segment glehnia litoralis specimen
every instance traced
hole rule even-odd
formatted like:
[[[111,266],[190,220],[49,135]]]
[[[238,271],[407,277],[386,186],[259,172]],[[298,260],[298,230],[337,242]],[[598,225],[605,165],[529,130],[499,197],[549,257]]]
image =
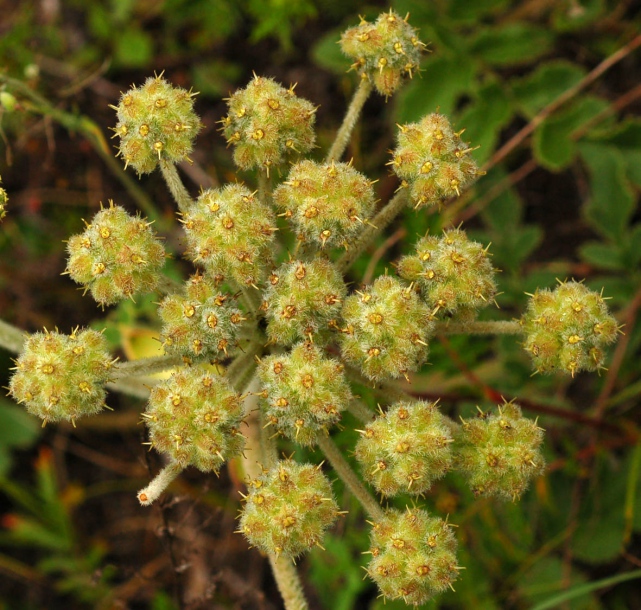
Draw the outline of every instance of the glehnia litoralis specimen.
[[[193,466],[205,473],[217,473],[229,458],[243,458],[248,482],[238,528],[251,544],[268,555],[288,609],[306,606],[291,561],[322,541],[326,531],[343,514],[333,494],[330,477],[340,477],[370,515],[371,535],[367,572],[385,597],[419,605],[451,586],[459,576],[456,536],[448,520],[420,506],[433,483],[455,470],[467,479],[473,494],[517,500],[546,466],[540,450],[544,431],[523,415],[517,403],[508,401],[459,424],[441,411],[437,402],[419,401],[393,387],[394,379],[410,378],[428,359],[430,341],[436,333],[511,333],[517,335],[540,373],[598,371],[619,329],[600,295],[576,281],[564,281],[554,290],[536,291],[520,321],[478,322],[478,310],[494,303],[497,288],[489,250],[470,239],[461,227],[416,238],[415,251],[396,262],[395,270],[360,286],[345,282],[350,266],[406,207],[418,214],[435,213],[482,175],[467,144],[443,114],[430,113],[417,123],[400,125],[388,166],[399,178],[399,189],[390,201],[377,205],[372,180],[341,159],[362,106],[373,90],[388,98],[417,71],[424,44],[407,20],[391,11],[344,32],[340,45],[362,79],[342,126],[324,161],[303,158],[315,147],[315,106],[271,79],[257,76],[230,97],[221,129],[239,169],[257,172],[257,189],[240,181],[204,191],[194,200],[182,184],[175,165],[188,158],[202,123],[194,111],[194,94],[155,76],[121,95],[114,131],[124,165],[143,175],[159,168],[178,207],[178,218],[184,230],[185,254],[196,270],[180,289],[162,282],[165,248],[150,224],[111,202],[69,240],[66,273],[103,307],[154,289],[160,292],[158,334],[167,355],[143,365],[115,362],[100,332],[76,329],[69,335],[49,330],[29,336],[21,347],[13,330],[2,327],[3,344],[20,351],[9,387],[10,395],[46,424],[95,414],[105,406],[105,383],[171,369],[171,376],[152,386],[144,416],[150,446],[166,456],[166,467],[137,495],[142,505],[152,504],[183,469]],[[329,436],[347,408],[363,420],[354,453],[362,472],[355,473]],[[324,452],[327,465],[278,458],[278,437]],[[297,243],[293,252],[281,254],[277,217],[284,218]],[[371,388],[382,408],[371,413],[353,385]],[[405,509],[387,503],[397,495],[414,497]],[[5,214],[6,193],[0,188],[0,220]],[[384,509],[361,479],[386,501]],[[258,407],[259,419],[248,417]]]

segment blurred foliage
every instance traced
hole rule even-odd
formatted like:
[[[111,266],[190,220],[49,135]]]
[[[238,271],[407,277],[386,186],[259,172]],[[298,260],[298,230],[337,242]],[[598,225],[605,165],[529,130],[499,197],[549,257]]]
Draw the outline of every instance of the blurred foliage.
[[[454,474],[438,484],[424,502],[459,525],[460,563],[467,568],[455,588],[425,608],[543,608],[563,592],[579,592],[562,607],[580,610],[641,608],[641,593],[633,569],[641,566],[641,329],[638,312],[641,304],[641,136],[640,101],[641,54],[638,48],[593,82],[584,81],[599,64],[640,35],[641,12],[633,2],[609,0],[396,0],[391,4],[431,43],[420,73],[387,105],[376,99],[367,103],[365,126],[412,122],[437,109],[451,117],[489,173],[441,215],[407,214],[397,227],[409,237],[386,250],[375,265],[377,274],[412,247],[414,236],[463,220],[472,238],[488,243],[500,276],[499,307],[484,312],[486,320],[519,316],[526,302],[525,294],[567,277],[584,278],[591,288],[603,289],[626,332],[620,361],[599,376],[532,377],[529,361],[514,338],[451,337],[431,347],[430,365],[414,378],[410,390],[430,398],[441,397],[443,408],[452,416],[469,415],[477,403],[485,409],[496,396],[517,397],[545,429],[549,471],[517,505],[475,500]],[[356,80],[344,74],[349,66],[335,41],[359,12],[371,19],[387,6],[349,1],[109,0],[51,3],[58,10],[48,14],[43,2],[15,0],[5,8],[0,33],[0,69],[50,98],[53,106],[113,123],[91,100],[97,90],[84,91],[82,84],[102,77],[104,98],[155,71],[166,69],[213,104],[261,67],[306,70],[306,52],[316,64],[305,77],[309,90],[332,74],[339,85],[324,92],[326,131],[337,125]],[[7,314],[34,327],[46,324],[66,322],[74,313],[90,321],[100,313],[51,279],[64,268],[60,240],[78,230],[78,216],[90,214],[98,202],[86,200],[91,189],[102,191],[85,153],[51,154],[51,123],[27,113],[21,98],[17,110],[1,114],[1,127],[11,146],[0,143],[0,170],[11,199],[0,239],[0,301]],[[51,579],[62,601],[89,607],[115,585],[101,540],[85,539],[73,527],[83,490],[59,489],[48,454],[36,462],[34,487],[27,466],[14,457],[50,439],[14,406],[0,401],[0,491],[12,508],[3,515],[0,566],[26,580]],[[374,586],[361,578],[367,539],[359,507],[347,495],[338,495],[351,511],[338,532],[325,541],[326,553],[316,549],[302,564],[323,608],[398,609],[406,605],[377,600]],[[151,299],[122,303],[96,324],[125,355],[148,348],[158,324]],[[356,135],[351,153],[371,171],[380,169],[393,142],[393,129],[386,126],[374,142],[364,129]],[[173,608],[170,583],[160,581],[150,603],[156,609]],[[209,135],[197,145],[218,161],[225,158],[224,142]],[[506,156],[492,157],[527,124],[534,127]],[[354,447],[353,425],[335,439],[346,453]],[[128,198],[128,191],[105,171],[104,183]],[[372,262],[365,257],[354,267],[354,279],[361,279]],[[362,396],[374,407],[379,398],[363,387]],[[169,275],[178,278],[183,268],[176,259]],[[169,247],[181,251],[174,234],[167,232]],[[21,272],[30,278],[23,287],[13,285]],[[81,147],[77,137],[63,152]],[[381,178],[381,198],[391,180]],[[77,175],[64,175],[63,169],[76,166]],[[19,175],[7,166],[13,155]],[[155,182],[145,182],[155,197]]]

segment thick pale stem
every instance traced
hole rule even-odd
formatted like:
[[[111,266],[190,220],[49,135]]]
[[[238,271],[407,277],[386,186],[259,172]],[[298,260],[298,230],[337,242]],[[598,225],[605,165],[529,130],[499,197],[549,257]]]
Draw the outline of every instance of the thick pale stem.
[[[258,193],[260,201],[264,204],[271,207],[272,203],[272,184],[271,177],[266,169],[262,169],[258,171]]]
[[[256,394],[260,387],[260,381],[255,374],[247,389],[250,393],[245,399],[245,408],[247,428],[244,432],[246,439],[246,454],[243,461],[246,474],[252,479],[256,479],[262,472],[261,466],[268,468],[278,460],[273,439],[269,439],[267,434],[263,434],[263,429],[259,415],[259,400]],[[274,577],[284,602],[285,610],[304,610],[308,608],[299,576],[292,561],[282,556],[268,555]]]
[[[146,376],[167,370],[183,364],[183,359],[178,355],[166,355],[162,356],[140,359],[116,364],[113,369],[113,379],[137,376]]]
[[[188,212],[194,204],[193,200],[186,189],[179,175],[175,164],[161,159],[159,164],[164,179],[170,192],[174,198],[180,210],[183,214]]]
[[[369,79],[362,79],[353,96],[342,124],[338,131],[334,142],[327,156],[326,161],[328,163],[339,160],[343,154],[348,144],[354,128],[362,109],[372,90],[372,85]]]
[[[283,599],[285,610],[306,610],[309,606],[304,596],[301,583],[295,566],[291,560],[282,556],[278,556],[268,554],[270,565],[279,590]]]
[[[240,392],[247,386],[257,365],[256,359],[262,351],[262,341],[254,341],[247,346],[244,353],[236,358],[227,368],[225,374],[230,384]]]
[[[523,334],[523,329],[518,321],[474,321],[472,322],[437,322],[435,329],[435,334],[442,334],[446,335],[457,334],[492,334],[496,335],[503,334]]]
[[[14,353],[18,353],[22,351],[23,345],[26,339],[26,333],[23,331],[1,320],[0,321],[0,346],[9,351]]]
[[[372,221],[368,223],[366,227],[358,238],[355,243],[349,245],[349,249],[336,263],[339,270],[343,273],[347,271],[358,257],[371,245],[376,238],[394,219],[403,210],[407,203],[408,194],[406,188],[402,188],[379,212]]]
[[[346,409],[355,417],[360,421],[364,423],[368,423],[374,419],[375,415],[369,407],[359,400],[355,399],[350,401]]]
[[[137,498],[142,506],[147,506],[153,503],[164,491],[169,485],[180,473],[184,468],[176,462],[172,462],[161,470],[148,486],[138,492]]]
[[[371,517],[376,520],[380,520],[385,516],[382,508],[376,500],[367,490],[343,456],[338,448],[329,436],[320,434],[317,439],[318,445],[321,450],[334,469],[336,473],[352,493]]]

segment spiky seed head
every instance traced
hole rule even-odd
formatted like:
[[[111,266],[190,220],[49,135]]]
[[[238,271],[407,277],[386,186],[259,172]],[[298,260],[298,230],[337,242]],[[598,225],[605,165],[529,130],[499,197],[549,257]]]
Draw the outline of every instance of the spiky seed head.
[[[17,402],[25,404],[27,411],[39,417],[46,423],[64,420],[73,422],[80,417],[97,413],[103,409],[106,396],[104,385],[108,380],[113,361],[108,352],[106,340],[102,334],[90,329],[76,330],[69,335],[48,331],[33,333],[25,342],[23,351],[16,362],[16,371],[10,380],[9,393]]]

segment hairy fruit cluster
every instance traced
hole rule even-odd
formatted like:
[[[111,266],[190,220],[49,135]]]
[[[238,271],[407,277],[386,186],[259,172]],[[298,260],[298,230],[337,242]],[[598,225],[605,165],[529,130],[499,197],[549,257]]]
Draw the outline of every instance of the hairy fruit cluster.
[[[420,53],[427,46],[419,40],[416,30],[404,19],[390,9],[389,13],[382,13],[374,23],[370,23],[362,18],[360,24],[347,30],[343,33],[340,41],[343,52],[355,62],[351,65],[362,77],[371,80],[378,92],[387,97],[393,94],[400,86],[404,75],[411,77],[419,69]]]
[[[427,359],[428,343],[434,325],[429,309],[419,298],[410,286],[404,286],[399,280],[389,276],[381,276],[370,286],[346,298],[342,313],[345,325],[341,339],[341,348],[344,359],[351,364],[358,366],[365,376],[374,381],[398,377],[416,370]]]
[[[269,276],[269,283],[264,295],[264,306],[268,322],[267,333],[270,340],[281,345],[290,345],[304,339],[312,339],[317,342],[324,343],[329,339],[331,329],[336,326],[336,319],[339,315],[346,290],[342,276],[334,265],[326,259],[319,258],[308,262],[294,260],[284,263]]]
[[[115,135],[120,137],[119,155],[124,159],[126,167],[130,165],[140,174],[149,173],[155,170],[159,162],[164,159],[174,164],[186,159],[192,150],[193,142],[201,127],[201,123],[193,108],[193,98],[196,94],[170,84],[160,76],[148,78],[143,86],[135,87],[123,94],[117,107],[111,106],[117,111],[118,123],[114,129]]]
[[[8,196],[6,190],[0,186],[0,222],[4,219],[7,213],[6,208],[8,200]]]
[[[103,306],[116,303],[125,298],[132,298],[135,293],[152,291],[157,286],[166,255],[162,244],[148,223],[139,217],[130,216],[122,207],[116,206],[110,200],[110,206],[98,212],[82,234],[71,236],[66,247],[69,255],[66,273],[76,282],[85,286],[85,293],[88,289],[96,301]]]
[[[250,543],[264,552],[294,558],[316,545],[320,544],[326,530],[332,525],[339,513],[338,507],[334,499],[330,483],[318,466],[307,464],[299,464],[291,460],[282,460],[270,470],[264,470],[262,475],[249,483],[249,492],[245,499],[245,504],[242,510],[238,531],[244,534]]]
[[[454,132],[449,120],[443,115],[433,113],[424,117],[420,122],[399,126],[398,146],[393,153],[393,159],[388,163],[401,180],[401,185],[409,189],[410,199],[416,209],[431,206],[458,195],[481,174],[476,163],[469,155],[472,150],[459,138],[463,132]]]
[[[432,309],[433,315],[437,313],[451,315],[461,312],[468,312],[485,306],[494,298],[496,291],[493,267],[487,255],[487,249],[480,244],[469,240],[465,232],[459,229],[445,230],[443,237],[425,236],[417,243],[415,255],[405,256],[399,261],[398,272],[401,277],[418,285],[425,300]]]
[[[256,194],[241,184],[230,184],[220,189],[207,189],[199,197],[192,209],[183,215],[182,222],[187,237],[188,255],[192,261],[203,265],[210,275],[232,280],[242,286],[258,285],[263,280],[271,264],[276,220],[273,213],[268,206],[257,199]]]
[[[385,512],[384,518],[374,523],[371,533],[370,548],[371,560],[367,568],[368,575],[374,580],[385,597],[391,599],[403,599],[407,604],[418,605],[425,603],[435,595],[450,587],[457,578],[459,569],[456,557],[456,540],[448,523],[440,518],[430,516],[426,511],[414,508],[404,511],[390,509]]]
[[[228,115],[221,120],[223,132],[229,144],[234,144],[234,160],[238,167],[244,170],[263,168],[269,172],[270,168],[280,164],[292,153],[305,153],[312,149],[315,142],[314,126],[316,109],[309,101],[296,97],[293,86],[286,90],[273,79],[255,76],[245,89],[237,90],[227,101],[229,110]]]
[[[473,492],[477,496],[498,496],[513,500],[518,499],[527,488],[531,479],[541,474],[544,470],[545,463],[539,449],[543,439],[543,429],[537,426],[537,422],[524,417],[519,406],[511,402],[499,406],[497,414],[479,413],[479,417],[464,420],[457,437],[457,468],[465,473]]]
[[[259,369],[259,374],[263,387],[263,408],[266,420],[287,437],[303,445],[313,445],[319,433],[326,433],[330,427],[340,420],[341,414],[352,397],[350,389],[343,372],[344,367],[340,362],[325,357],[320,349],[310,342],[305,342],[294,347],[289,354],[271,356],[262,360]]]
[[[277,187],[274,193],[274,203],[291,222],[300,240],[307,241],[322,247],[329,246],[340,246],[347,247],[349,243],[362,229],[363,223],[372,216],[375,204],[375,199],[372,184],[366,177],[347,163],[334,163],[320,164],[310,160],[305,160],[294,165],[291,169],[286,181]]]
[[[557,371],[570,372],[572,376],[580,370],[594,371],[603,367],[605,347],[615,341],[619,328],[616,320],[610,314],[602,296],[577,281],[562,282],[554,291],[539,290],[531,297],[528,308],[521,321],[526,338],[524,346],[531,356],[537,371],[547,373]]]
[[[245,439],[239,430],[243,412],[240,396],[236,394],[225,378],[207,372],[197,367],[190,367],[176,372],[167,380],[154,387],[151,391],[147,408],[143,416],[149,431],[150,445],[160,452],[166,454],[181,467],[194,466],[204,472],[213,471],[217,473],[224,462],[242,451]]]
[[[233,306],[233,297],[219,291],[207,275],[196,274],[186,282],[184,295],[174,294],[168,296],[161,302],[158,313],[163,323],[160,338],[167,354],[178,354],[191,360],[201,358],[216,358],[223,352],[226,357],[228,349],[235,345],[240,330],[247,319],[241,310]]]
[[[80,330],[76,329],[69,335],[47,331],[34,333],[25,342],[23,351],[16,362],[16,371],[10,380],[9,392],[17,402],[24,403],[28,412],[39,417],[46,423],[64,420],[73,422],[81,416],[92,415],[102,410],[106,396],[104,385],[108,380],[113,362],[107,350],[107,342],[101,333],[90,329]]]
[[[435,403],[418,401],[397,403],[366,426],[356,446],[355,455],[361,467],[365,478],[380,493],[385,496],[393,496],[403,492],[420,495],[429,490],[434,481],[444,476],[452,465],[452,453],[450,445],[453,441],[447,418],[441,414]]]

